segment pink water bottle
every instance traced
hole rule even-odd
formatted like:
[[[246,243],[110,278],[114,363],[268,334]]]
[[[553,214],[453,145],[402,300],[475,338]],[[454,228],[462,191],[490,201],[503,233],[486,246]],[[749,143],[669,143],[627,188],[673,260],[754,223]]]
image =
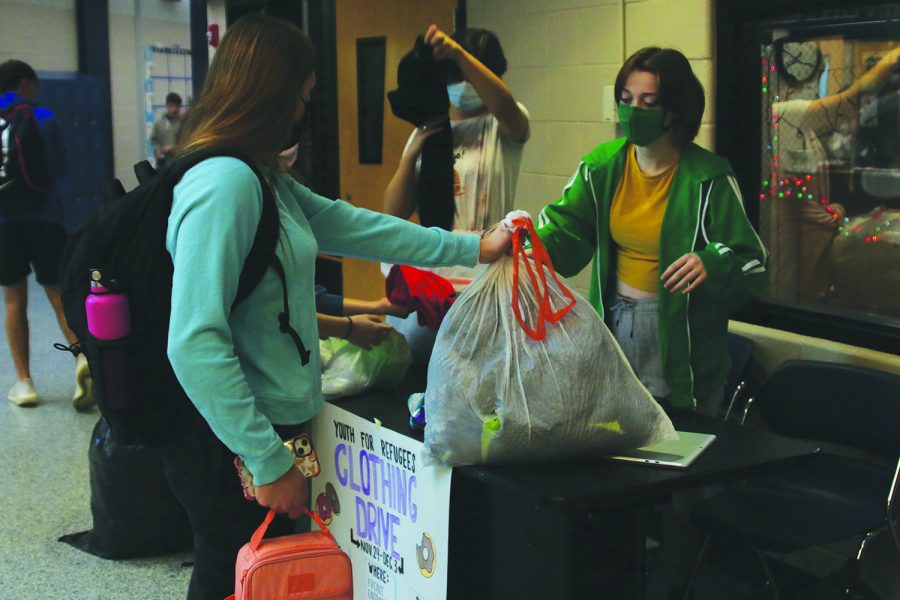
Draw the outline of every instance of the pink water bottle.
[[[128,298],[125,294],[110,290],[103,282],[108,281],[112,288],[116,280],[105,277],[99,269],[92,269],[90,292],[85,301],[85,307],[88,329],[92,337],[99,341],[98,358],[100,363],[90,365],[94,373],[94,394],[103,405],[113,409],[126,409],[133,405],[134,400],[129,381],[127,346],[127,339],[131,328]]]
[[[85,307],[88,329],[91,335],[96,339],[102,341],[110,341],[122,339],[130,333],[129,298],[124,294],[110,291],[101,282],[103,275],[99,270],[93,269],[91,273],[91,288],[85,302]]]

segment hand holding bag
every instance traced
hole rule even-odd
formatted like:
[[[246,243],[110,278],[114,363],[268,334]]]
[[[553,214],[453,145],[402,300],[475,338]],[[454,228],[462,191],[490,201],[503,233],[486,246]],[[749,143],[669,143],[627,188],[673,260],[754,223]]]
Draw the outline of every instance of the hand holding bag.
[[[558,277],[529,217],[510,215],[503,226],[513,230],[513,256],[496,260],[460,294],[447,314],[439,330],[429,366],[425,405],[425,464],[443,463],[448,465],[526,463],[606,454],[675,438],[673,424],[633,372],[616,341],[592,305],[570,289]],[[527,237],[531,243],[531,257],[527,251]]]
[[[321,530],[263,540],[266,531],[276,514],[274,510],[270,510],[260,526],[238,553],[235,571],[235,594],[225,600],[353,600],[353,582],[350,558],[339,546],[323,522],[316,513],[304,508],[304,512],[316,521]]]

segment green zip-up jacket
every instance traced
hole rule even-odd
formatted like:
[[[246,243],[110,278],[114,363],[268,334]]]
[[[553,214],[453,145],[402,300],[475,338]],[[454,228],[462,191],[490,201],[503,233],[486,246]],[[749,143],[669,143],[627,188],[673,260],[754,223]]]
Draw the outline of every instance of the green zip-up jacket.
[[[688,252],[694,252],[701,258],[709,278],[690,294],[671,293],[659,283],[659,332],[663,370],[671,393],[670,402],[675,408],[696,409],[696,398],[706,397],[722,384],[730,366],[726,335],[729,312],[760,293],[767,284],[766,249],[747,219],[738,186],[728,161],[690,143],[685,149],[674,177],[660,232],[660,271]],[[593,259],[589,299],[602,317],[614,298],[616,252],[609,225],[610,209],[631,145],[623,138],[599,145],[585,157],[558,200],[542,210],[537,231],[558,272],[567,277],[577,274]]]

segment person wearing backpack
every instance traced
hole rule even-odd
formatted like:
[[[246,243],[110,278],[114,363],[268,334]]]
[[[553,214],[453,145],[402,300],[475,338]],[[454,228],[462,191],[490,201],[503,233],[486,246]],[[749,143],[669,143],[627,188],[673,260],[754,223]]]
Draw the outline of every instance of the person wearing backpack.
[[[58,283],[58,270],[66,240],[60,194],[67,167],[59,127],[51,111],[36,104],[40,81],[31,66],[21,60],[8,60],[0,65],[0,134],[2,141],[0,176],[0,285],[3,289],[6,312],[6,333],[18,380],[8,392],[8,400],[20,406],[34,406],[40,401],[31,378],[27,308],[28,291],[27,277],[34,270],[37,281],[43,287],[63,334],[70,344],[75,343],[76,337],[65,323]],[[73,407],[82,411],[92,406],[90,371],[84,356],[76,358],[76,388],[73,397]]]
[[[279,224],[274,267],[267,270],[249,295],[234,305],[242,264],[251,249],[264,206],[263,184],[247,163],[230,156],[209,157],[187,171],[175,187],[165,240],[174,266],[166,353],[179,382],[198,412],[178,438],[163,449],[169,483],[188,514],[194,533],[194,567],[187,598],[219,600],[233,591],[235,556],[271,508],[283,514],[268,530],[273,535],[289,533],[308,498],[308,486],[282,440],[298,435],[323,404],[314,287],[316,252],[390,262],[432,266],[492,262],[510,250],[511,236],[498,228],[483,237],[424,228],[407,221],[315,195],[278,165],[278,155],[293,124],[304,116],[315,81],[315,52],[306,34],[289,23],[266,16],[247,15],[228,28],[213,59],[200,96],[187,114],[174,160],[211,147],[235,148],[254,161],[276,201]],[[233,463],[237,454],[252,475],[256,502],[246,501]]]

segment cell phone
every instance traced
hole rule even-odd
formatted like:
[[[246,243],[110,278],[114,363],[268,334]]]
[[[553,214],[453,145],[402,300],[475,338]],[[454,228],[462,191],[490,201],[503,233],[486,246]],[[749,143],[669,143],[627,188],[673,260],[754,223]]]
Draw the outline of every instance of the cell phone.
[[[255,487],[253,483],[253,477],[249,470],[239,456],[235,456],[234,461],[234,465],[241,482],[244,496],[246,500],[251,500],[255,499]]]
[[[305,477],[309,478],[317,476],[320,472],[320,466],[315,449],[309,434],[305,433],[299,435],[286,441],[285,445],[291,450],[294,457],[295,466]]]
[[[294,466],[307,478],[316,477],[320,472],[320,465],[310,435],[305,432],[295,437],[284,441],[284,445],[290,450],[294,458]],[[255,488],[252,475],[240,457],[235,457],[234,464],[241,481],[245,498],[251,500],[255,498]]]

